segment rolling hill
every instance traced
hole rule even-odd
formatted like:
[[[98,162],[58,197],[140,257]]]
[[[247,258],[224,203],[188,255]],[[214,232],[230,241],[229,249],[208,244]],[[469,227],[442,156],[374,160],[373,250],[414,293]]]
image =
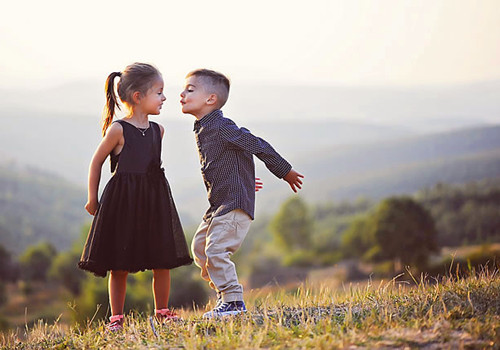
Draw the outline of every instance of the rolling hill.
[[[306,176],[304,189],[302,193],[310,202],[327,201],[342,201],[362,196],[377,199],[392,195],[412,193],[425,187],[432,186],[438,182],[451,183],[462,183],[484,179],[500,177],[500,125],[447,132],[357,146],[332,147],[312,155],[298,159],[294,162],[294,166]],[[267,191],[258,194],[260,207],[274,208],[290,194],[284,186],[280,186],[268,175],[266,170],[259,166]]]
[[[90,217],[83,209],[86,198],[85,191],[58,176],[30,167],[22,166],[13,162],[0,164],[0,244],[15,254],[21,253],[27,246],[46,240],[50,242],[59,250],[68,249],[75,239],[79,236],[82,226]]]
[[[377,199],[396,194],[408,194],[437,183],[460,183],[500,177],[500,126],[492,126],[386,141],[379,141],[362,145],[331,147],[291,160],[295,167],[306,176],[305,185],[301,194],[311,203],[330,201],[352,200],[361,196]],[[86,196],[84,187],[67,181],[58,175],[32,167],[22,166],[14,162],[2,161],[0,165],[0,243],[15,253],[19,253],[28,245],[41,240],[49,240],[59,249],[66,249],[78,236],[82,225],[91,219],[83,209]],[[182,222],[186,226],[194,225],[206,206],[206,195],[201,181],[194,181],[187,176],[184,182],[180,178],[173,188],[177,205],[181,213]],[[257,174],[263,178],[265,189],[257,194],[257,212],[273,214],[284,200],[292,194],[286,183],[273,177],[257,160]]]

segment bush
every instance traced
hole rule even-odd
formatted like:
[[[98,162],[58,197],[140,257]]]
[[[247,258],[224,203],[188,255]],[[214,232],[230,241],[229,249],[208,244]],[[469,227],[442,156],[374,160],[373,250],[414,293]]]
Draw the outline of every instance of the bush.
[[[0,244],[0,281],[8,281],[15,282],[18,277],[19,271],[18,267],[14,261],[12,260],[11,253]]]
[[[393,277],[394,271],[394,262],[392,261],[386,261],[375,264],[373,268],[373,277],[378,278],[384,278]]]
[[[171,275],[172,283],[171,281],[170,305],[177,307],[182,307],[189,308],[193,307],[193,304],[198,305],[204,305],[208,300],[209,296],[207,283],[200,278],[198,267],[192,265],[188,266],[180,267],[171,271]]]
[[[489,245],[484,245],[476,251],[469,254],[466,258],[470,265],[474,267],[485,266],[489,267],[490,269],[499,268],[500,266],[500,249],[494,249]]]
[[[283,256],[283,266],[309,267],[314,266],[321,265],[320,261],[315,251],[310,251],[302,250],[298,250]]]
[[[28,247],[20,258],[21,270],[22,277],[27,280],[46,281],[47,273],[51,266],[53,260],[57,253],[54,247],[50,243],[44,242],[37,245]]]
[[[79,254],[73,251],[68,251],[60,254],[55,258],[48,273],[48,277],[52,280],[60,283],[70,291],[74,295],[80,295],[82,281],[85,279],[85,272],[77,267],[80,256]]]
[[[31,282],[29,281],[20,280],[18,283],[18,287],[20,291],[23,295],[28,296],[32,294],[34,290],[34,289]]]
[[[0,279],[0,306],[4,305],[7,301],[7,295],[5,282],[4,284]]]
[[[493,249],[488,245],[484,245],[469,254],[462,257],[456,257],[454,258],[448,257],[440,262],[429,267],[424,271],[431,276],[438,276],[455,275],[464,276],[469,274],[473,271],[479,271],[482,269],[496,270],[500,268],[500,249]]]
[[[0,316],[0,332],[9,330],[10,326],[9,323],[6,318],[1,315]]]
[[[76,305],[74,309],[73,319],[77,322],[83,323],[90,319],[95,315],[97,319],[105,318],[108,307],[108,294],[107,279],[94,277],[89,274],[83,282],[80,296],[76,300]]]

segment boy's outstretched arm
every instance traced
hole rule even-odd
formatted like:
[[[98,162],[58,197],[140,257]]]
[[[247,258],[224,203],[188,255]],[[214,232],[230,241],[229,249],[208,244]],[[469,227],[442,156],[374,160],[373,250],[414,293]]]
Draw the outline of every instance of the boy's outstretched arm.
[[[304,178],[304,176],[292,169],[282,178],[287,182],[288,182],[292,190],[296,193],[297,193],[297,189],[301,189],[302,182],[301,178]]]
[[[292,169],[292,166],[282,157],[276,152],[272,146],[263,139],[251,134],[250,131],[244,128],[239,128],[231,121],[229,121],[220,127],[220,135],[223,140],[243,150],[253,154],[262,161],[263,161],[267,168],[277,177],[281,179]]]

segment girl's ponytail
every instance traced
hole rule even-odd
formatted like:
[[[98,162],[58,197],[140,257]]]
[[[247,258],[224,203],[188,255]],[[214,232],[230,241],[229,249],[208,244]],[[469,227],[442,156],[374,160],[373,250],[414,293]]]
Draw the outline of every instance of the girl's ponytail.
[[[106,105],[104,110],[103,117],[102,133],[104,137],[108,128],[111,124],[113,120],[115,113],[115,108],[120,109],[117,98],[115,93],[114,84],[114,80],[117,76],[121,78],[122,72],[112,72],[108,77],[105,84],[106,101]]]

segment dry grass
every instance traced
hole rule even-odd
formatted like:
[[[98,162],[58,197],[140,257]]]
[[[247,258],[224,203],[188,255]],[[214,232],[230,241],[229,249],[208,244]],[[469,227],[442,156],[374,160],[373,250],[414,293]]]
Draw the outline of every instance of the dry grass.
[[[43,348],[66,349],[115,349],[119,348],[142,349],[252,349],[261,348],[274,349],[283,348],[326,349],[339,348],[360,349],[383,348],[466,349],[498,348],[500,341],[500,274],[485,271],[466,278],[456,278],[450,277],[440,281],[420,281],[412,287],[394,280],[376,284],[368,283],[358,288],[351,286],[332,290],[328,283],[321,286],[304,285],[292,292],[281,289],[272,293],[265,291],[255,291],[247,296],[249,312],[242,316],[206,321],[201,319],[202,310],[188,311],[180,310],[184,321],[159,328],[157,337],[153,332],[146,316],[133,313],[128,315],[125,331],[118,334],[109,334],[103,331],[103,321],[90,322],[85,326],[75,326],[69,327],[59,323],[47,324],[41,321],[31,328],[19,330],[2,335],[0,343],[2,348],[37,349]]]

